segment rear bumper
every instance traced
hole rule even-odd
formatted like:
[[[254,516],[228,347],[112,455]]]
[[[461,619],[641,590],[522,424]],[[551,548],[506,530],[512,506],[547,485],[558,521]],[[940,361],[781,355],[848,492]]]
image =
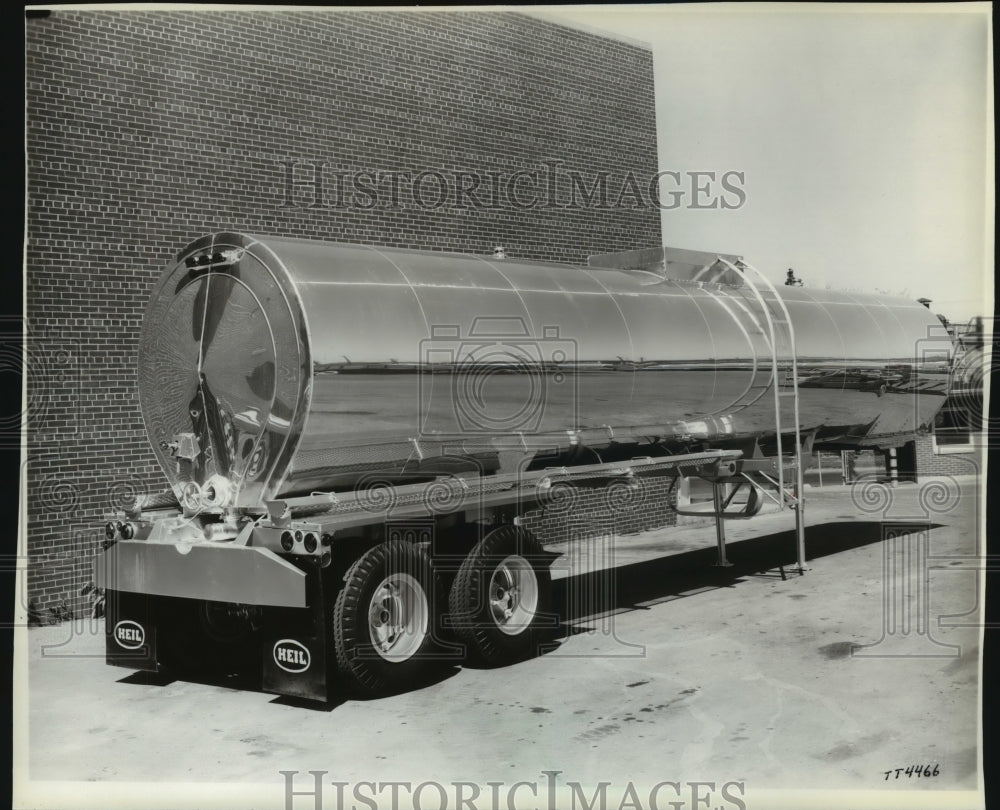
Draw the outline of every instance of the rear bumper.
[[[272,583],[284,576],[289,563],[266,550],[243,547],[206,547],[205,553],[182,555],[194,565],[182,571],[190,581],[179,580],[179,568],[149,576],[147,569],[178,553],[169,545],[122,541],[100,558],[101,569],[122,573],[130,588],[142,586],[143,591],[124,590],[105,577],[99,585],[106,588],[106,663],[118,667],[177,676],[194,673],[211,678],[234,674],[254,679],[263,691],[307,700],[329,701],[334,650],[329,607],[335,594],[327,593],[328,583],[317,565],[284,582],[285,593],[261,591],[259,573],[263,571]],[[248,636],[220,637],[206,621],[208,603],[232,600],[247,605],[251,599],[262,600]],[[257,578],[243,582],[244,587],[222,591],[212,590],[209,598],[203,602],[209,570],[220,574],[220,565],[229,565],[227,576],[236,577],[248,572]],[[289,604],[301,600],[308,609]],[[280,598],[290,605],[274,605]],[[142,578],[135,571],[147,571]]]
[[[306,572],[267,549],[226,543],[197,544],[120,540],[95,559],[94,580],[98,587],[119,592],[277,607],[302,608],[307,607]]]

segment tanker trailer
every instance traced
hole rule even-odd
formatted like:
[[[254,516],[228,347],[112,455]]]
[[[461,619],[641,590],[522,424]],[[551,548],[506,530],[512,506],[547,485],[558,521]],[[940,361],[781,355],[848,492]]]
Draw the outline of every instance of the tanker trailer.
[[[921,349],[940,324],[922,304],[895,298],[753,284],[738,256],[664,248],[594,257],[584,266],[218,232],[185,246],[155,285],[142,323],[137,382],[145,428],[171,489],[111,518],[94,573],[107,591],[107,663],[149,671],[218,667],[256,671],[265,691],[325,701],[338,684],[373,695],[412,684],[436,664],[469,656],[493,665],[530,655],[551,618],[549,556],[518,520],[527,510],[549,508],[580,487],[629,492],[649,476],[700,477],[713,482],[716,523],[757,513],[761,488],[777,484],[781,503],[801,513],[801,491],[784,494],[802,448],[896,447],[932,421],[945,396],[951,346]],[[795,408],[781,421],[781,399],[788,393]],[[741,486],[747,499],[731,502]]]

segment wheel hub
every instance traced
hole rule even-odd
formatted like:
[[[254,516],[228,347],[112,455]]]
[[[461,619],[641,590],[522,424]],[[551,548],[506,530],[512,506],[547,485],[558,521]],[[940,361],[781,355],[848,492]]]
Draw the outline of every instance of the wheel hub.
[[[397,661],[406,660],[414,655],[422,644],[427,631],[429,611],[426,595],[418,582],[408,574],[398,573],[386,577],[375,590],[370,603],[368,614],[370,636],[375,651],[385,659]]]
[[[519,555],[509,555],[494,570],[490,580],[489,593],[490,610],[493,621],[501,631],[509,635],[516,635],[526,630],[533,620],[537,609],[539,588],[536,575],[529,562]]]

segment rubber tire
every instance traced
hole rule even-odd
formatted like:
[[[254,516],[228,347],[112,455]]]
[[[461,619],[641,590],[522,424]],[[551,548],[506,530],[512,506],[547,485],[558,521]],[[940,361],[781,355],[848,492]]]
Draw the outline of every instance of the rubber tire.
[[[521,527],[506,525],[493,530],[474,547],[460,566],[449,595],[449,612],[456,637],[467,646],[467,653],[473,661],[490,666],[501,666],[536,654],[541,633],[539,616],[550,612],[551,598],[551,576],[549,568],[550,559],[534,536]],[[538,583],[538,598],[534,618],[525,630],[515,635],[505,634],[493,621],[486,595],[493,572],[503,559],[512,554],[520,555],[530,563]]]
[[[361,695],[373,697],[391,693],[422,683],[431,669],[432,629],[435,618],[431,584],[432,578],[429,558],[422,549],[404,540],[383,543],[367,551],[348,569],[344,583],[335,601],[333,620],[335,655],[338,672],[348,685]],[[368,608],[376,589],[387,576],[400,571],[412,575],[423,588],[429,611],[426,637],[418,650],[406,661],[394,662],[382,658],[374,648],[368,623]]]

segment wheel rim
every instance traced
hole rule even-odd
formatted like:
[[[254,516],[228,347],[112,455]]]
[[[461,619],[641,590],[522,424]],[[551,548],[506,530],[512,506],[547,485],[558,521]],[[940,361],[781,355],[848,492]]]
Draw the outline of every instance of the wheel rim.
[[[527,630],[535,616],[538,603],[539,588],[536,574],[530,563],[520,555],[510,555],[500,562],[491,576],[489,587],[489,598],[490,614],[498,628],[507,635],[517,635]]]
[[[420,649],[427,634],[429,608],[425,590],[413,576],[403,573],[394,573],[385,578],[376,589],[370,602],[368,614],[370,638],[375,651],[384,659],[397,662],[408,660]]]

